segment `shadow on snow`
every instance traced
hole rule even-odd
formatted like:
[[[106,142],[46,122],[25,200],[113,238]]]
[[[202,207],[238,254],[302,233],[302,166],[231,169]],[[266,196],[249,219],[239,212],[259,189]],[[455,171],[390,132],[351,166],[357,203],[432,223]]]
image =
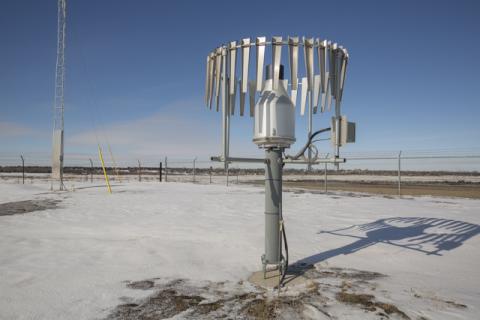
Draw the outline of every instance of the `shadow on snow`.
[[[373,222],[330,231],[320,231],[319,234],[327,233],[338,236],[354,238],[356,241],[344,246],[319,253],[302,259],[294,263],[289,269],[295,272],[301,272],[311,268],[315,264],[333,257],[340,255],[346,255],[351,254],[379,243],[391,245],[412,250],[429,255],[433,255],[442,256],[442,252],[450,251],[461,246],[464,242],[480,233],[480,226],[475,224],[459,221],[447,219],[414,217],[393,217],[395,218],[380,219]]]

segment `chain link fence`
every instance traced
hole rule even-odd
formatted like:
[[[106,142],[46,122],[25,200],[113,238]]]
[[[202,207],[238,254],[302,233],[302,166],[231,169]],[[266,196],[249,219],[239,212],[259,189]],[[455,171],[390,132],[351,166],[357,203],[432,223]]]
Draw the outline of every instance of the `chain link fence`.
[[[326,192],[338,190],[400,196],[407,195],[465,196],[480,199],[480,152],[470,152],[455,150],[419,151],[405,151],[346,153],[341,155],[348,160],[337,169],[333,164],[321,164],[313,167],[312,171],[307,171],[305,165],[288,165],[284,171],[284,188],[310,189],[320,192]],[[106,170],[112,182],[187,182],[201,184],[262,184],[264,176],[262,163],[255,164],[235,163],[230,164],[228,171],[224,171],[224,164],[197,157],[179,158],[164,156],[115,157],[110,153],[104,152]],[[35,183],[35,181],[50,181],[50,158],[48,154],[36,153],[0,153],[0,178],[4,181],[20,183]],[[97,155],[89,154],[66,154],[64,161],[64,178],[67,183],[78,181],[100,182],[104,179],[100,161]],[[318,155],[326,158],[326,153]]]

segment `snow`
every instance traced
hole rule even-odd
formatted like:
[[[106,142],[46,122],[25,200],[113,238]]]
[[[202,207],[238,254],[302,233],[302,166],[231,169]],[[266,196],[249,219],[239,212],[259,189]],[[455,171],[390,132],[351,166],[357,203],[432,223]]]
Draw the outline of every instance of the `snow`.
[[[0,203],[33,199],[60,199],[59,208],[0,217],[0,319],[92,319],[105,317],[125,297],[143,297],[152,292],[128,289],[125,282],[153,278],[184,278],[193,281],[243,281],[253,272],[261,268],[260,257],[263,252],[263,188],[253,186],[231,186],[182,183],[132,182],[115,184],[111,196],[100,183],[75,182],[74,189],[67,192],[51,192],[48,182],[22,185],[2,182],[0,186]],[[397,306],[415,319],[422,316],[432,319],[474,319],[480,310],[480,226],[480,200],[422,197],[397,199],[348,193],[315,194],[306,192],[285,192],[283,207],[291,261],[303,261],[326,267],[352,268],[378,272],[389,276],[381,280],[382,299]],[[466,309],[451,308],[445,300],[467,305]],[[336,311],[342,318],[348,318],[348,307]],[[414,295],[424,297],[415,300]]]

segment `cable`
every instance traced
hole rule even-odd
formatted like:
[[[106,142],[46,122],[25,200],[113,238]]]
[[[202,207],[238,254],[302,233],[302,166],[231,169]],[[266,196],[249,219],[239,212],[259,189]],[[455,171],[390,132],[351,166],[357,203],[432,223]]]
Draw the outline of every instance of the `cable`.
[[[285,267],[282,271],[282,274],[279,282],[278,289],[279,291],[282,286],[283,288],[283,282],[288,271],[289,257],[288,250],[288,246],[286,234],[284,221],[283,218],[283,206],[281,201],[280,203],[279,213],[280,215],[280,222],[281,220],[280,226],[283,238],[284,242],[283,240],[285,251]],[[285,165],[285,163],[282,164],[282,170]],[[280,250],[281,252],[281,247]]]
[[[280,282],[280,287],[283,287],[283,282],[288,271],[289,258],[288,251],[288,246],[286,234],[285,227],[283,220],[283,214],[282,217],[282,231],[284,243],[285,253],[286,257],[285,258],[285,268],[283,271],[283,273]]]
[[[314,137],[319,134],[325,132],[329,131],[332,129],[329,127],[327,128],[321,129],[312,134],[305,145],[297,154],[293,156],[287,155],[286,156],[287,159],[296,160],[302,156],[309,147],[311,144]]]

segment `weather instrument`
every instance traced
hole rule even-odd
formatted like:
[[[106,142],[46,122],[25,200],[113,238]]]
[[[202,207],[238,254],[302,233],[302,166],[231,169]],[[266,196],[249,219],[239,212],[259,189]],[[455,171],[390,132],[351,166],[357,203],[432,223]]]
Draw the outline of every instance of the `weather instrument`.
[[[213,161],[223,162],[226,171],[231,162],[260,162],[265,164],[265,252],[261,257],[264,275],[272,266],[280,271],[282,283],[288,267],[288,248],[282,214],[282,173],[284,164],[306,164],[310,170],[312,165],[323,163],[332,163],[338,165],[346,161],[340,155],[340,147],[355,140],[355,124],[347,121],[346,117],[341,114],[341,105],[349,57],[347,50],[338,44],[325,39],[274,36],[270,40],[265,37],[250,38],[229,42],[214,49],[206,58],[205,101],[207,108],[222,112],[222,151],[220,156],[211,157]],[[265,149],[265,159],[234,157],[230,156],[230,121],[236,111],[241,117],[247,114],[253,118],[254,135],[253,142],[260,148]],[[294,155],[286,155],[285,151],[296,141],[295,132],[295,119],[297,100],[297,93],[300,89],[300,113],[303,117],[307,110],[308,129],[306,133],[307,143]],[[317,135],[329,131],[333,149],[331,158],[320,158],[314,139]],[[314,114],[329,112],[334,104],[334,114],[331,120],[331,127],[313,131],[312,120]],[[299,75],[299,54],[303,50],[304,76]],[[282,60],[288,61],[289,68],[288,77]],[[282,55],[282,49],[288,49],[288,60]],[[286,255],[282,253],[282,237]],[[235,108],[238,93],[239,106]],[[256,60],[250,59],[253,51]],[[245,111],[247,100],[249,109]]]

